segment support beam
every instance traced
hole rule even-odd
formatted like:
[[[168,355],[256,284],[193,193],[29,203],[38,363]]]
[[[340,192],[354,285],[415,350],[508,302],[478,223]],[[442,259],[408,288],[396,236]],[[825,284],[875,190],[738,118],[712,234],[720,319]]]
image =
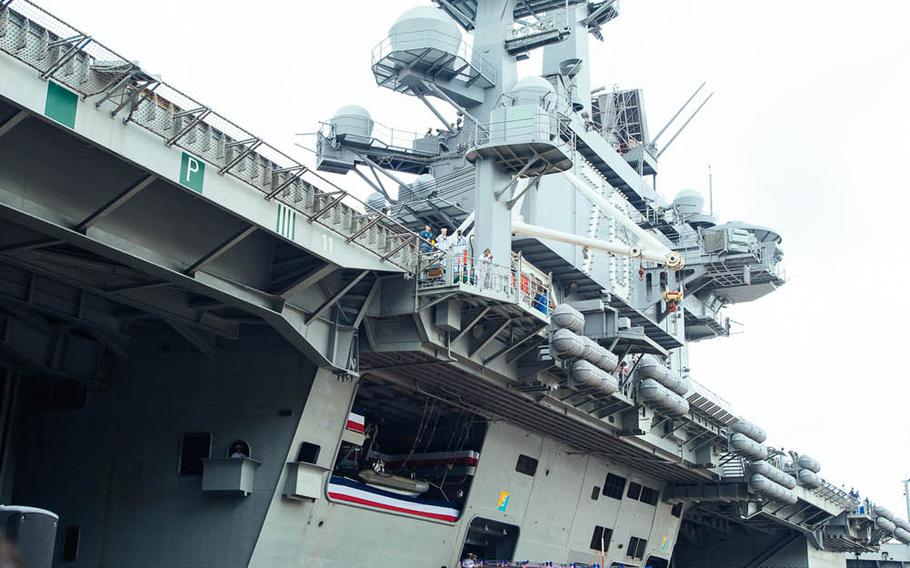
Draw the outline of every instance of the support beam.
[[[59,240],[49,239],[34,239],[36,240],[24,241],[0,245],[0,253],[5,253],[39,249],[63,243]]]
[[[115,211],[159,178],[153,175],[147,175],[119,194],[104,205],[92,213],[73,228],[76,231],[84,234],[88,228],[102,219]]]
[[[527,162],[510,180],[502,189],[494,193],[495,199],[499,200],[504,193],[529,169],[539,160],[535,151],[534,154]]]
[[[321,304],[317,309],[306,317],[304,323],[308,325],[312,321],[338,302],[348,292],[367,275],[371,271],[363,270],[347,284]]]
[[[279,184],[264,197],[267,201],[273,198],[284,190],[290,187],[294,183],[301,179],[302,175],[309,170],[303,165],[274,170],[272,172],[273,179],[277,174],[288,173],[292,174],[285,180]]]
[[[376,183],[368,177],[355,166],[353,169],[354,173],[356,174],[363,180],[371,187],[376,191],[382,195],[390,202],[393,201],[385,189],[381,184]],[[375,169],[370,166],[371,170],[373,170],[375,177]],[[378,183],[378,177],[377,180]]]
[[[466,117],[473,121],[475,125],[483,129],[484,128],[483,124],[472,115],[461,105],[456,102],[441,90],[431,83],[424,81],[424,86],[440,98],[444,100],[454,107],[455,109],[459,111]],[[477,77],[481,76],[479,73]]]
[[[481,342],[477,347],[470,351],[470,357],[472,357],[484,349],[488,345],[503,331],[510,326],[512,322],[512,318],[507,318],[500,326],[486,335],[481,341]]]
[[[412,89],[412,93],[416,95],[429,109],[440,121],[444,125],[445,129],[451,133],[455,133],[455,131],[442,115],[423,94],[417,91]]]
[[[219,174],[223,175],[227,173],[249,155],[256,151],[259,146],[263,144],[263,140],[256,138],[249,138],[251,139],[233,142],[225,145],[225,149],[239,147],[242,149],[239,154],[232,159],[224,166],[218,170]]]
[[[339,266],[332,263],[325,263],[324,265],[308,273],[301,278],[285,286],[283,290],[277,291],[275,293],[285,299],[296,293],[304,291],[317,283],[332,273],[339,269]]]
[[[113,293],[153,288],[165,286],[171,284],[167,281],[161,280],[149,280],[151,281],[140,282],[107,287],[102,289],[104,293]]]
[[[538,176],[526,184],[524,188],[522,189],[509,200],[506,204],[510,210],[531,190],[535,189],[539,186],[540,176]]]
[[[378,171],[400,186],[407,186],[408,184],[391,174],[374,161],[364,154],[359,152],[354,151],[355,154],[371,167]],[[393,200],[389,198],[390,202],[394,203],[398,200]]]
[[[481,320],[486,314],[490,312],[491,308],[490,306],[486,306],[465,326],[463,328],[451,341],[450,344],[455,343],[463,337],[467,335],[474,326],[481,321]]]
[[[21,110],[4,122],[0,127],[0,137],[2,137],[9,132],[16,126],[30,115],[25,110]]]
[[[50,43],[48,47],[61,47],[66,46],[70,48],[52,64],[50,65],[48,69],[41,74],[41,78],[46,80],[52,76],[55,72],[61,68],[79,52],[85,49],[92,40],[91,37],[80,33],[74,36],[59,40]]]
[[[355,331],[359,328],[368,311],[369,307],[380,288],[381,284],[381,279],[377,278],[374,282],[354,320],[352,326]]]
[[[200,335],[195,331],[179,323],[168,320],[167,322],[169,326],[210,360],[215,358],[216,349],[214,345]]]
[[[782,539],[772,545],[762,552],[752,560],[743,566],[743,568],[757,568],[798,539],[801,536],[797,533],[792,535],[783,537]]]
[[[183,273],[191,276],[196,272],[219,258],[257,230],[256,225],[251,225],[231,237],[219,245],[187,268]]]
[[[485,365],[509,353],[519,347],[520,347],[533,338],[543,329],[547,326],[546,324],[537,327],[527,334],[521,339],[504,348],[493,355],[487,358],[483,362]]]

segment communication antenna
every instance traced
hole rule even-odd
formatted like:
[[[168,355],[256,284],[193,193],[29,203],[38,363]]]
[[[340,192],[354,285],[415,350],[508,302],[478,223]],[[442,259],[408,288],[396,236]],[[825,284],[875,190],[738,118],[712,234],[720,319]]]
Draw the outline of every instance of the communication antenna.
[[[660,137],[666,130],[676,119],[696,96],[707,83],[703,82],[692,94],[661,129],[650,143],[655,144]]]
[[[713,178],[710,164],[708,164],[708,169],[709,203],[709,213],[712,218],[714,217],[713,196]]]
[[[680,134],[689,124],[702,109],[705,105],[713,96],[713,92],[708,95],[689,117],[674,134],[666,145],[657,153],[656,157],[659,158],[664,153]]]

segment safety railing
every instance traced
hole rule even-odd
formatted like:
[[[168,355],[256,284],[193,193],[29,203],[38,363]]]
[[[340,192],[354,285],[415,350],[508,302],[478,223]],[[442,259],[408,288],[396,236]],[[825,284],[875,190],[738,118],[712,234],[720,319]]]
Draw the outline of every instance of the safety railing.
[[[348,127],[352,124],[362,128],[363,132],[370,132],[370,139],[379,146],[390,149],[408,152],[414,151],[415,141],[431,134],[432,132],[422,135],[416,132],[389,127],[366,117],[345,117],[345,126]],[[330,141],[334,140],[337,134],[335,125],[330,121],[321,121],[318,134],[324,139]]]
[[[136,124],[162,138],[166,145],[180,148],[202,158],[217,168],[219,174],[232,176],[262,193],[266,199],[275,199],[300,214],[305,221],[318,224],[341,236],[346,243],[362,247],[386,262],[412,273],[416,271],[419,238],[406,227],[372,209],[362,201],[310,170],[306,166],[174,87],[143,71],[135,64],[27,0],[0,0],[0,50],[38,71],[42,77],[63,84],[100,108],[110,109],[111,116]],[[315,177],[332,188],[326,192],[303,176]]]
[[[479,147],[484,146],[509,145],[527,143],[550,143],[554,145],[565,145],[574,150],[575,146],[575,134],[567,124],[562,120],[558,114],[541,110],[539,114],[529,117],[479,124],[474,123],[474,144]]]
[[[813,493],[835,504],[844,510],[852,512],[860,505],[860,500],[852,496],[846,491],[822,479],[822,484],[818,487],[813,489]]]
[[[443,252],[435,249],[428,250],[426,244],[420,256],[417,284],[418,291],[429,291],[457,286],[463,290],[500,298],[505,301],[521,305],[530,311],[538,312],[541,317],[548,318],[551,311],[552,295],[549,276],[522,259],[520,255],[513,255],[511,265],[497,264],[484,257],[475,257],[468,254],[467,250]]]
[[[468,255],[467,251],[462,253],[434,251],[421,253],[420,272],[417,286],[422,290],[459,285],[475,289],[480,292],[493,293],[510,297],[517,302],[513,280],[513,271],[512,267],[494,263],[481,257],[477,258]]]
[[[455,75],[455,79],[474,85],[484,78],[487,86],[495,85],[499,79],[497,69],[479,54],[473,52],[472,47],[460,37],[433,30],[416,30],[408,32],[398,32],[390,35],[379,43],[372,51],[372,64],[375,74],[379,65],[390,62],[398,66],[410,65],[417,59],[424,58],[430,67],[437,71],[451,70]],[[391,54],[399,54],[410,51],[414,56],[404,58],[400,57],[390,58]]]
[[[512,39],[520,39],[537,35],[555,30],[568,29],[569,25],[569,10],[553,10],[555,11],[537,14],[532,18],[523,19],[515,22],[515,27],[512,28]]]

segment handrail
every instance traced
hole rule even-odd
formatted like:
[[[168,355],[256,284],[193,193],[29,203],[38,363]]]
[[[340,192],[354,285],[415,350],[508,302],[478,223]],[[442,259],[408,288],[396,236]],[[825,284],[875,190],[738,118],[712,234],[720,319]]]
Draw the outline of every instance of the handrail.
[[[491,64],[481,55],[473,52],[473,48],[459,36],[455,36],[434,30],[417,30],[409,32],[397,32],[389,35],[373,48],[371,63],[373,68],[394,52],[434,47],[440,51],[445,51],[460,63],[461,69],[458,76],[464,75],[466,70],[470,70],[486,79],[492,84],[496,84],[498,80],[498,73],[495,67]],[[458,66],[452,65],[452,70],[459,70]],[[470,81],[471,76],[467,75],[466,81]]]
[[[102,105],[112,108],[111,117],[123,116],[124,123],[133,122],[163,139],[167,145],[178,147],[203,159],[215,166],[220,174],[228,174],[265,194],[266,199],[275,199],[309,219],[346,238],[358,231],[363,218],[377,212],[363,201],[327,180],[285,153],[175,87],[143,71],[134,63],[51,14],[28,0],[16,0],[15,5],[4,10],[0,22],[0,50],[38,71],[46,79],[52,79],[80,94],[84,100],[93,100],[99,109]],[[419,238],[405,226],[387,216],[365,233],[350,241],[409,273],[415,273]],[[332,204],[331,210],[313,218],[314,212],[327,205],[322,199],[333,191],[324,191],[303,176],[312,176],[344,193],[343,198]],[[403,234],[410,241],[404,246],[399,245]]]
[[[445,252],[434,249],[420,254],[417,289],[421,291],[457,286],[482,293],[500,296],[505,300],[538,311],[545,317],[549,317],[552,296],[549,275],[522,259],[520,255],[513,255],[509,265],[498,264],[470,256],[466,250]]]

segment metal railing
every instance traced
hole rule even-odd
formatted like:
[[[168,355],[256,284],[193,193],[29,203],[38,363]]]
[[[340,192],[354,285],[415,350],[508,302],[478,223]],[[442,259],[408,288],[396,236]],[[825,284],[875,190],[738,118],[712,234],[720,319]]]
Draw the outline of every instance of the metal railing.
[[[411,273],[416,271],[419,237],[405,226],[379,213],[360,200],[271,145],[174,87],[143,71],[135,64],[27,0],[16,0],[14,10],[8,3],[0,2],[0,50],[38,71],[43,79],[52,79],[81,95],[83,100],[94,102],[96,108],[110,109],[111,116],[136,124],[160,137],[166,145],[180,148],[205,160],[217,168],[219,175],[230,175],[301,214],[306,221],[319,224],[342,237],[346,244],[354,244],[368,250],[382,260]],[[304,179],[305,175],[314,177],[333,188],[327,191]]]
[[[529,143],[550,143],[557,146],[565,145],[574,150],[575,146],[575,134],[557,113],[546,112],[542,110],[540,114],[530,117],[480,124],[474,123],[473,143],[477,146],[490,146]]]
[[[345,116],[346,128],[352,123],[362,128],[364,132],[370,132],[370,139],[384,148],[408,152],[414,151],[415,141],[431,134],[423,135],[417,132],[389,127],[366,117],[358,118]],[[330,142],[336,138],[338,128],[330,121],[320,121],[319,135]]]
[[[511,265],[496,264],[484,258],[470,256],[466,250],[462,252],[444,251],[421,252],[417,283],[418,290],[423,291],[458,286],[462,289],[496,297],[538,312],[544,317],[550,317],[552,294],[550,287],[550,277],[523,260],[520,255],[513,255]]]
[[[415,59],[432,55],[428,62],[431,66],[438,66],[440,71],[446,66],[456,74],[455,78],[466,83],[475,84],[479,76],[485,78],[489,85],[495,85],[499,80],[497,69],[479,54],[473,52],[472,48],[460,37],[433,30],[417,30],[409,32],[400,32],[391,34],[380,42],[373,50],[371,62],[375,72],[377,66],[388,58],[391,54],[412,51],[420,52]],[[396,58],[396,65],[410,64],[410,61],[403,62]],[[444,65],[435,65],[441,60]]]
[[[518,39],[525,38],[550,31],[569,28],[569,11],[562,9],[535,15],[533,18],[527,18],[516,21],[511,33],[513,39]]]

